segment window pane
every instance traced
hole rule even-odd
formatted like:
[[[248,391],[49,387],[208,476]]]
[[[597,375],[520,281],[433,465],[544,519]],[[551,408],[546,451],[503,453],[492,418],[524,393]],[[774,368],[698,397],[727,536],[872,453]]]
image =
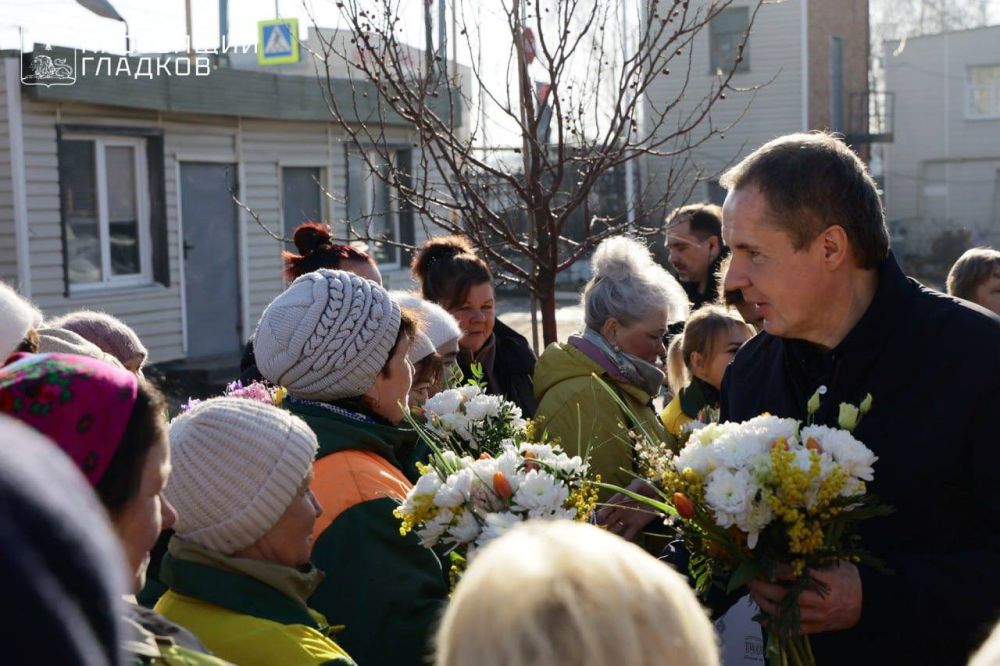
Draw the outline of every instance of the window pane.
[[[970,89],[970,113],[974,116],[986,116],[995,114],[994,101],[995,97],[994,90],[990,87],[984,86],[981,86]]]
[[[379,177],[374,174],[370,174],[372,199],[371,233],[373,237],[396,241],[395,226],[395,214],[393,210],[389,186]],[[377,242],[374,246],[374,256],[378,263],[395,262],[397,251],[395,246]],[[382,162],[379,166],[379,172],[384,177],[388,177],[390,167]],[[378,159],[373,155],[373,161]]]
[[[739,46],[746,35],[749,27],[749,8],[745,7],[723,9],[710,23],[709,37],[710,45],[710,65],[713,73],[720,70],[727,73],[732,67],[739,53]],[[744,47],[743,59],[737,67],[737,71],[747,71],[749,67],[749,45]]]
[[[101,281],[101,255],[96,186],[94,148],[94,143],[89,141],[63,141],[60,146],[59,157],[61,176],[61,196],[63,205],[66,241],[66,259],[69,282],[75,284]]]
[[[112,275],[133,275],[141,272],[139,249],[138,211],[135,176],[135,148],[131,146],[107,146],[105,153],[107,173],[109,237]]]
[[[970,68],[970,80],[972,84],[985,84],[1000,85],[1000,66],[979,66]]]
[[[320,186],[321,168],[305,167],[287,167],[282,169],[282,197],[284,224],[284,234],[286,238],[291,238],[296,227],[305,222],[313,221],[318,222],[322,221],[322,192]]]
[[[389,167],[376,152],[368,153],[368,163],[363,155],[351,152],[348,158],[348,218],[355,232],[373,238],[381,238],[396,241],[396,223],[397,211],[395,211],[390,187],[372,171],[369,162],[374,165],[383,176],[388,176]],[[372,244],[371,253],[378,263],[395,262],[398,257],[398,249],[394,246],[376,242]]]

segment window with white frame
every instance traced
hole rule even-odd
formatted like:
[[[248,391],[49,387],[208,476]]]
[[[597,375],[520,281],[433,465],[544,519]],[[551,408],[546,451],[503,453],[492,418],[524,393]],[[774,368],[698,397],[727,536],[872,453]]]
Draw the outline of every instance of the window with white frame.
[[[974,118],[1000,118],[1000,64],[987,66],[973,66],[968,68],[967,91],[967,117]]]
[[[389,174],[390,167],[378,150],[369,150],[364,153],[352,150],[348,154],[348,223],[355,233],[375,239],[383,239],[390,242],[374,242],[371,254],[379,264],[398,264],[401,260],[399,249],[394,243],[400,240],[400,226],[398,202],[390,187],[384,180]],[[394,152],[389,156],[395,160],[396,156]]]
[[[145,139],[140,138],[65,134],[60,139],[59,162],[66,272],[71,291],[104,286],[126,286],[148,284],[153,281],[148,183]]]

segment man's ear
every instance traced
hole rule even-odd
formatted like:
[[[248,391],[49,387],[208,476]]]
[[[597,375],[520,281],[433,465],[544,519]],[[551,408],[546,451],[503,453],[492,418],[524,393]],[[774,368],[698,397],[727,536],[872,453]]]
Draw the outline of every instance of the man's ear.
[[[832,270],[838,268],[848,260],[851,254],[850,243],[845,229],[839,225],[832,225],[822,231],[818,240],[821,242],[823,262]]]
[[[709,242],[709,253],[713,260],[720,254],[721,250],[721,239],[717,236],[710,236],[708,240]]]

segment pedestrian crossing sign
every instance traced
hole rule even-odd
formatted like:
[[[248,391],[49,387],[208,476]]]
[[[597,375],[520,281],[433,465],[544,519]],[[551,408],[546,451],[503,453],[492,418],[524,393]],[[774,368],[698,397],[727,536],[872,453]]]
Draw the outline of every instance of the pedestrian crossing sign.
[[[299,59],[299,48],[297,24],[297,19],[278,19],[258,22],[258,42],[257,46],[258,62],[260,65],[297,63]]]

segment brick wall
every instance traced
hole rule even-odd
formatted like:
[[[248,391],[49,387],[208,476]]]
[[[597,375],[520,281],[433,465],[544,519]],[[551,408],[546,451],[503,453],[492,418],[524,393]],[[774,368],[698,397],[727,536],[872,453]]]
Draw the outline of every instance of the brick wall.
[[[851,94],[861,92],[867,88],[869,45],[869,0],[809,0],[808,32],[809,68],[809,126],[815,129],[830,128],[831,118],[831,49],[832,37],[842,38],[843,64],[843,132],[848,129],[851,117]]]

